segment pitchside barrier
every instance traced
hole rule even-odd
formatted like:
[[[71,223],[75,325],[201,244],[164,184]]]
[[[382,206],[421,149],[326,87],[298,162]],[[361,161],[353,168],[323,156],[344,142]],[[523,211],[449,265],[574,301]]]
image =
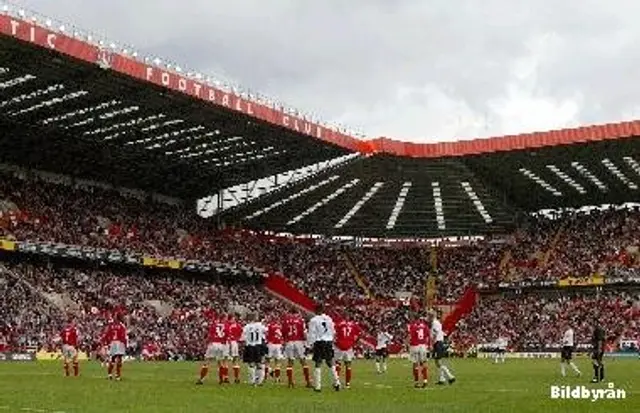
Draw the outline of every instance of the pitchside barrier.
[[[29,362],[36,361],[36,357],[35,353],[27,353],[5,352],[0,352],[0,362]]]
[[[54,361],[59,360],[63,358],[62,352],[45,352],[41,351],[36,353],[35,356],[36,360],[41,361]],[[78,360],[87,360],[89,359],[86,353],[82,352],[78,352]]]
[[[551,359],[560,358],[560,352],[509,352],[505,353],[505,358],[530,359]],[[615,358],[620,357],[639,357],[639,354],[634,352],[607,352],[604,357],[611,357]],[[483,352],[477,354],[477,357],[485,359],[490,358],[494,358],[496,353],[494,352]],[[580,352],[574,353],[574,357],[583,358],[590,358],[591,354],[588,352]]]

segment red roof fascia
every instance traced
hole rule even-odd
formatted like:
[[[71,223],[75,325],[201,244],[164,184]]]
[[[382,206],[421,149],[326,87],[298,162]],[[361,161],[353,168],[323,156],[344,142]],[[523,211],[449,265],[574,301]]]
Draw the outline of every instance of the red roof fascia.
[[[194,97],[210,104],[221,106],[300,133],[318,139],[338,145],[349,150],[365,153],[387,153],[399,156],[430,158],[473,155],[484,153],[530,149],[551,146],[591,142],[635,136],[640,136],[640,121],[626,122],[516,135],[449,142],[418,144],[383,138],[368,140],[361,140],[302,118],[285,113],[281,110],[248,100],[173,71],[147,64],[109,49],[97,46],[80,39],[41,26],[34,22],[26,21],[7,15],[0,15],[0,33],[48,49],[52,49],[64,54],[132,77],[144,82],[152,83]]]

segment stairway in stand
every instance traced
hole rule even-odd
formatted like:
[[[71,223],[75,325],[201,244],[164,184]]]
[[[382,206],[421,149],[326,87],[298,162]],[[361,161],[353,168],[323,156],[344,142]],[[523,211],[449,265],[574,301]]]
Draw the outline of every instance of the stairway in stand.
[[[352,256],[346,251],[342,252],[342,256],[348,268],[350,273],[358,285],[369,299],[373,299],[374,297],[369,287],[368,281],[358,269],[354,262]]]

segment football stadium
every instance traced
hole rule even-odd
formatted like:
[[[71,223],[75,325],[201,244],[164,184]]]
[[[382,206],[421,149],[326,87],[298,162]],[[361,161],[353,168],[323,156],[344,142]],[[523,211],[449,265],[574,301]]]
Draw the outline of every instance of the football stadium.
[[[446,143],[411,143],[389,138],[361,139],[257,96],[229,88],[205,77],[10,5],[0,12],[0,412],[86,413],[141,412],[629,412],[640,411],[640,238],[640,121]]]

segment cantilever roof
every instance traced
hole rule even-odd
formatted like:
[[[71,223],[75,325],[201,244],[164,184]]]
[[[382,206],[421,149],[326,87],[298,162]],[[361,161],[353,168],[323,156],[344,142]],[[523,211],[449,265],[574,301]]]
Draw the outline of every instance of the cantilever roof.
[[[50,28],[45,21],[35,21],[0,13],[0,161],[191,199],[214,194],[226,188],[354,153],[362,154],[347,162],[223,213],[225,220],[263,229],[373,236],[434,236],[484,233],[503,230],[517,223],[519,212],[548,208],[637,201],[640,182],[640,121],[450,143],[416,144],[381,138],[365,142],[253,98],[221,89],[202,76],[133,56],[132,52],[93,42],[88,36]]]

